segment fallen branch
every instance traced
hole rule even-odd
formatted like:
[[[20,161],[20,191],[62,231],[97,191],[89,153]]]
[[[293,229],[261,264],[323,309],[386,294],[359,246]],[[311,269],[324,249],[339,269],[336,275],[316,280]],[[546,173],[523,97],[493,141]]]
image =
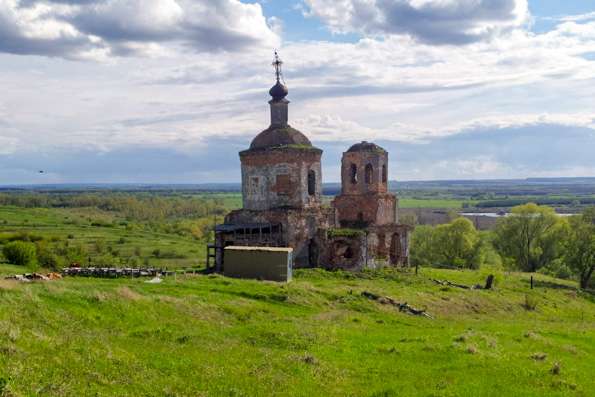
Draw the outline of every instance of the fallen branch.
[[[401,303],[394,300],[393,298],[385,296],[384,297],[367,291],[362,291],[361,295],[369,299],[377,301],[382,304],[389,304],[399,309],[400,312],[405,312],[414,315],[423,316],[432,319],[434,318],[424,310],[418,309],[412,307],[406,303]]]
[[[445,280],[431,279],[431,280],[440,285],[460,288],[465,289],[480,289],[491,290],[493,285],[494,277],[494,276],[490,274],[487,278],[485,284],[486,285],[475,284],[477,285],[470,286],[454,283],[447,280]]]
[[[446,280],[430,279],[433,281],[437,284],[445,286],[454,287],[465,289],[471,289],[473,288],[465,285],[459,284],[457,284]]]

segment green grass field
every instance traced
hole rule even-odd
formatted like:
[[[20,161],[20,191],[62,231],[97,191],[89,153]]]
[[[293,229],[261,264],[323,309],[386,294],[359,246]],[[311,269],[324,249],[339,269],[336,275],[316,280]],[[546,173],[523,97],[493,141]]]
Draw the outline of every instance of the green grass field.
[[[445,288],[432,282],[428,278],[443,278],[468,284],[483,282],[485,272],[422,269],[420,274],[388,272],[358,275],[310,270],[297,272],[294,282],[287,284],[229,279],[219,276],[181,276],[167,278],[162,284],[147,284],[141,279],[110,280],[70,278],[56,281],[25,284],[0,280],[0,393],[9,396],[51,395],[58,396],[492,396],[591,396],[595,388],[595,304],[593,296],[576,290],[574,284],[537,275],[537,286],[530,298],[537,304],[533,312],[522,307],[529,292],[528,274],[499,274],[496,290],[490,291]],[[364,290],[392,297],[416,307],[426,308],[435,319],[411,316],[361,296]],[[0,274],[15,273],[15,266],[0,265]]]

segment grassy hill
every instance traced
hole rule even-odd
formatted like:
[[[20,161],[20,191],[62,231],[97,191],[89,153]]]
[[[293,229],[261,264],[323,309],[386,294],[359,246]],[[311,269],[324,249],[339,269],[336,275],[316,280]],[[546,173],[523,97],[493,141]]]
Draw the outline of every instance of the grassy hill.
[[[469,284],[481,283],[486,275],[480,272],[425,269],[418,275],[393,272],[365,273],[358,275],[310,270],[297,272],[295,280],[288,285],[199,275],[170,277],[161,284],[148,284],[141,279],[110,280],[69,278],[57,281],[22,284],[0,280],[0,394],[11,395],[225,396],[505,396],[590,396],[595,389],[595,297],[577,291],[574,284],[538,275],[535,289],[531,294],[528,274],[499,274],[495,291],[457,289],[434,284],[431,277]],[[435,319],[408,315],[360,295],[366,290],[426,309]],[[15,266],[0,265],[0,274],[15,273]],[[528,295],[535,311],[524,307]]]

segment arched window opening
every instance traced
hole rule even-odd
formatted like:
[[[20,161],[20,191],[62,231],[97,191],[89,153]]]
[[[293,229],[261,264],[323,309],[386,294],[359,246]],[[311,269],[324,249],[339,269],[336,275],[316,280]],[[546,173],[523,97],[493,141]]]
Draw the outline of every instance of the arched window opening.
[[[381,234],[378,234],[378,248],[383,250],[385,247],[385,235],[383,233],[379,233]]]
[[[351,164],[350,169],[350,179],[352,184],[356,184],[357,182],[357,165],[355,164]]]
[[[314,170],[310,170],[308,173],[308,194],[311,196],[315,195],[316,191],[316,174]]]
[[[333,256],[339,260],[352,259],[354,256],[354,250],[347,241],[338,241],[333,244]]]
[[[354,255],[353,252],[352,248],[349,245],[345,251],[344,255],[343,255],[345,259],[352,259]]]
[[[383,183],[387,183],[387,167],[388,166],[384,165],[382,167],[382,181]]]
[[[371,164],[367,164],[365,168],[365,183],[368,184],[372,183],[373,177],[373,167]]]

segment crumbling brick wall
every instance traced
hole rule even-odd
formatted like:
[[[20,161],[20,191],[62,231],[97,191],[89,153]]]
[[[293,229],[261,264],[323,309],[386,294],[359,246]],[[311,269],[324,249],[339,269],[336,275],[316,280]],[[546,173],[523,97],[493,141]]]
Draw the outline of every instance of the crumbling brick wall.
[[[387,264],[405,266],[409,265],[409,239],[413,228],[407,225],[395,224],[390,225],[381,225],[368,228],[368,253],[370,258],[385,260]]]
[[[310,147],[298,148],[286,147],[249,150],[240,153],[242,173],[243,208],[250,210],[267,210],[275,208],[295,208],[319,206],[322,188],[321,177],[321,150]]]
[[[362,231],[353,231],[349,229],[340,229],[330,228],[321,233],[320,239],[324,248],[322,252],[323,257],[322,266],[328,269],[359,270],[366,266],[367,249],[366,234]]]
[[[343,227],[364,227],[372,225],[377,225],[394,224],[396,221],[396,206],[397,200],[395,196],[388,193],[383,194],[345,195],[341,194],[333,200],[333,206],[336,210],[337,216],[337,223]]]
[[[281,224],[281,233],[279,246],[293,247],[294,251],[294,263],[296,267],[318,266],[320,262],[320,250],[323,243],[318,240],[319,230],[329,228],[332,223],[332,210],[328,208],[314,207],[316,208],[292,209],[277,208],[266,211],[248,210],[237,210],[230,213],[225,220],[225,224],[241,224],[260,223]],[[255,236],[252,240],[247,241],[244,245],[266,245]]]

